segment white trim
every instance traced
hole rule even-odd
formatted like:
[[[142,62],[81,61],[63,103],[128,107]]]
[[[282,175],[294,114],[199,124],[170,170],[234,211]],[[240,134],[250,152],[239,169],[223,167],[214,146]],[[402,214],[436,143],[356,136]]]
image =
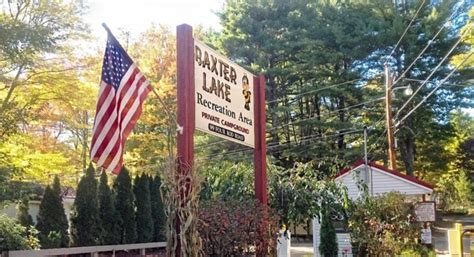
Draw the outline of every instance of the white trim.
[[[343,174],[335,178],[336,181],[344,177],[355,170],[359,168],[361,166],[366,164],[361,164],[355,167],[350,168],[350,170]],[[369,165],[367,166],[371,167],[373,166]]]
[[[94,246],[82,247],[60,248],[53,249],[35,250],[26,250],[8,251],[8,257],[40,257],[60,255],[73,254],[92,253],[103,252],[118,251],[132,249],[160,248],[166,248],[166,242],[155,242],[153,243],[130,244],[118,245]]]
[[[384,174],[388,175],[392,177],[409,183],[422,189],[428,190],[430,194],[431,193],[433,192],[433,189],[429,188],[418,183],[416,183],[412,181],[408,180],[404,178],[390,173],[375,167],[371,166],[374,169]]]
[[[388,175],[396,179],[406,182],[424,190],[427,190],[430,195],[433,191],[433,189],[427,187],[415,182],[408,180],[404,178],[385,171],[369,164],[368,166],[372,169],[386,175]],[[352,172],[360,167],[365,165],[366,164],[361,164],[353,168],[347,172],[338,177],[335,178],[336,182],[337,181],[341,179]]]

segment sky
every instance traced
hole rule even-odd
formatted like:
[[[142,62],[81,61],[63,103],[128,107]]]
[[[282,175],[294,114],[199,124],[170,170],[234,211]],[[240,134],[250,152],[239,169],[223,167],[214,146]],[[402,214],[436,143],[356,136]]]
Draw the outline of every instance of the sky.
[[[152,23],[169,25],[173,28],[180,24],[186,23],[192,26],[202,25],[205,27],[211,27],[215,29],[219,29],[219,21],[214,12],[220,10],[223,4],[223,0],[121,0],[85,0],[90,9],[84,18],[90,24],[93,34],[102,38],[105,32],[101,25],[104,21],[113,32],[120,30],[130,31],[132,37],[136,36],[147,29]]]
[[[120,31],[126,31],[130,32],[132,38],[137,36],[148,28],[152,23],[169,25],[173,28],[180,24],[186,23],[194,27],[200,25],[218,30],[220,29],[219,20],[215,12],[221,10],[223,5],[223,0],[120,0],[84,0],[90,8],[84,17],[86,21],[90,26],[94,35],[105,41],[106,34],[101,24],[104,22],[116,35]],[[464,109],[472,116],[474,116],[474,109]]]

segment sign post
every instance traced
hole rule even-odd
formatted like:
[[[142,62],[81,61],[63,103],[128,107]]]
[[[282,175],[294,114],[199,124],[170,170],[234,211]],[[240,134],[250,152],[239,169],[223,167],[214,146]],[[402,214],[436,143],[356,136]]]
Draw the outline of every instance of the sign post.
[[[178,126],[182,127],[177,136],[177,177],[180,178],[189,174],[189,172],[193,172],[194,148],[194,143],[193,139],[195,124],[194,99],[195,95],[194,80],[193,44],[192,27],[188,25],[184,24],[177,27],[177,120]],[[184,200],[186,195],[191,191],[191,184],[189,181],[185,186],[183,191],[180,191],[180,198]],[[176,257],[180,257],[181,253],[181,248],[180,235],[178,238],[175,254]],[[177,233],[179,236],[181,221],[176,216],[176,224],[174,224]],[[180,204],[184,202],[181,199]]]
[[[255,139],[254,158],[255,182],[254,180],[255,188],[255,194],[260,203],[266,205],[268,204],[267,187],[266,164],[266,124],[265,101],[265,80],[264,75],[260,74],[258,77],[254,77],[254,86],[255,100],[254,104],[255,112]]]
[[[206,45],[194,39],[191,26],[184,24],[177,27],[177,123],[182,129],[177,136],[177,178],[193,172],[194,146],[193,137],[195,129],[244,145],[254,148],[255,194],[260,203],[268,205],[266,169],[266,127],[265,104],[265,79],[263,75],[256,76],[218,53]],[[180,203],[190,193],[192,182],[186,180],[186,184],[180,195]],[[178,237],[176,256],[180,257],[180,237]],[[177,216],[175,227],[179,236],[180,221]],[[263,223],[268,217],[261,217]],[[262,246],[266,247],[268,243],[264,242]]]

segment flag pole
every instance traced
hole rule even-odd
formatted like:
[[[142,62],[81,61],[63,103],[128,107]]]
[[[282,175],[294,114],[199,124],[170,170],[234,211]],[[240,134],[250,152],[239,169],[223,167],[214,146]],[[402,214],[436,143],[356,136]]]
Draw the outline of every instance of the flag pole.
[[[163,100],[158,93],[155,87],[151,85],[149,86],[151,87],[153,92],[158,99],[160,103],[163,107],[165,111],[169,118],[170,118],[175,122],[177,129],[177,130],[181,135],[183,130],[182,128],[178,123],[176,117],[172,113],[164,102]],[[102,25],[107,32],[108,33],[111,35],[113,35],[110,29],[106,24],[107,23],[102,23]]]
[[[162,98],[160,96],[155,88],[151,85],[150,85],[152,89],[153,92],[158,99],[161,104],[163,107],[166,113],[175,123],[177,127],[177,130],[181,135],[183,131],[183,129],[178,123],[176,119],[175,114],[174,116],[170,110],[169,110],[167,106],[164,102]]]

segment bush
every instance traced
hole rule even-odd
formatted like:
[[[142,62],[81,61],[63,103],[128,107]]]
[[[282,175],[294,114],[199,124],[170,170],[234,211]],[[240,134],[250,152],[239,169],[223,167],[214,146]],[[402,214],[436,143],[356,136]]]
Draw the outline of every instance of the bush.
[[[59,178],[55,176],[52,187],[48,185],[45,190],[44,195],[39,207],[36,227],[39,232],[38,236],[40,240],[42,248],[47,249],[47,248],[68,247],[69,243],[68,227],[69,227],[62,200]],[[60,238],[59,243],[56,237],[57,232]],[[51,232],[55,232],[52,235]]]
[[[26,250],[39,248],[39,242],[36,237],[37,231],[32,227],[27,228],[19,224],[13,219],[10,218],[5,215],[0,215],[0,252],[4,251],[13,250]]]
[[[353,246],[357,248],[360,255],[367,254],[370,256],[394,256],[401,253],[404,249],[415,249],[420,246],[417,242],[420,236],[420,229],[419,225],[412,214],[412,205],[405,202],[405,197],[398,193],[394,192],[375,197],[366,197],[356,203],[350,208],[349,223],[349,227]]]
[[[328,212],[327,210],[323,212],[321,219],[322,219],[321,226],[320,242],[321,242],[319,249],[320,254],[325,257],[337,257],[338,251],[338,247],[336,233],[329,214],[329,210]]]
[[[91,163],[79,182],[77,189],[76,196],[73,207],[73,211],[71,219],[71,236],[72,240],[71,244],[74,246],[91,246],[96,245],[100,242],[101,232],[98,204],[97,187],[97,181],[95,177],[95,170]]]
[[[203,242],[204,252],[205,256],[244,256],[256,252],[261,253],[265,256],[270,256],[274,253],[276,246],[277,224],[278,220],[276,216],[269,207],[265,206],[253,201],[247,201],[243,202],[235,201],[224,202],[220,201],[212,201],[203,204],[200,208],[198,230]],[[266,222],[262,225],[261,220],[267,217]],[[268,241],[268,246],[261,244]]]
[[[416,249],[409,249],[402,251],[400,255],[397,256],[399,257],[436,257],[436,252],[423,246]]]

